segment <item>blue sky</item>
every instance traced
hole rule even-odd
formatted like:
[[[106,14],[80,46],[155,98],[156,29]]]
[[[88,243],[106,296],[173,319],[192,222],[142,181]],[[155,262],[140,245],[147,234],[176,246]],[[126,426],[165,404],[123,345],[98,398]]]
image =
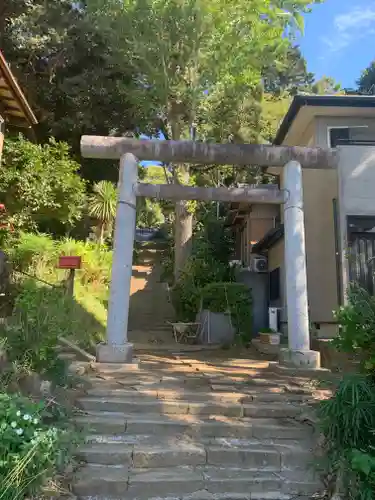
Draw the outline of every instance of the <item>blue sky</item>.
[[[305,33],[298,41],[308,64],[308,70],[316,74],[317,79],[324,75],[333,77],[344,87],[355,87],[355,83],[361,73],[375,57],[375,0],[327,0],[322,4],[313,6],[312,12],[305,16]]]

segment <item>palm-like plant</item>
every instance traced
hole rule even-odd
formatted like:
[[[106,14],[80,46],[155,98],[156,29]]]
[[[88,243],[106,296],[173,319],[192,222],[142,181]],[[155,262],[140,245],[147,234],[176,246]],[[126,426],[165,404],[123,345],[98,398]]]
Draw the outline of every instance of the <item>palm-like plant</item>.
[[[89,197],[88,204],[88,210],[90,215],[97,220],[97,233],[100,244],[103,244],[105,231],[111,229],[116,214],[117,196],[117,190],[115,185],[109,181],[101,181],[93,185],[93,194]]]

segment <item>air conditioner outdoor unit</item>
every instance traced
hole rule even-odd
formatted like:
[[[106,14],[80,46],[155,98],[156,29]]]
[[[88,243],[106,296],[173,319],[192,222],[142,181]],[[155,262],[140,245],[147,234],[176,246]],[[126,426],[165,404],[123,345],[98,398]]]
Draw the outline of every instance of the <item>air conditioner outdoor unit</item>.
[[[261,273],[267,272],[268,268],[268,264],[267,259],[266,257],[254,257],[253,261],[252,262],[252,269],[254,272]]]

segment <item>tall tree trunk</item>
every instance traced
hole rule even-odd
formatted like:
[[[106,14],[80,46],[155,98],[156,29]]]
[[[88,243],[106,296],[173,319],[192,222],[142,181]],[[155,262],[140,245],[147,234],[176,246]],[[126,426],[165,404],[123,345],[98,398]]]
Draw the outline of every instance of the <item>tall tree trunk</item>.
[[[182,270],[187,260],[191,256],[192,244],[193,220],[193,215],[188,210],[186,201],[181,200],[175,203],[175,251],[174,274],[175,283],[179,278]],[[189,169],[183,165],[178,167],[178,175],[183,184],[187,184],[189,180]]]
[[[175,226],[174,269],[174,280],[177,282],[187,260],[191,256],[192,243],[193,221],[193,216],[188,210],[186,201],[182,200],[175,203]],[[188,184],[189,180],[189,165],[174,165],[174,183]],[[178,119],[172,116],[170,122],[173,140],[180,140],[181,134]]]
[[[104,235],[105,223],[102,221],[100,221],[98,225],[98,232],[97,236],[100,245],[103,245],[104,241]]]

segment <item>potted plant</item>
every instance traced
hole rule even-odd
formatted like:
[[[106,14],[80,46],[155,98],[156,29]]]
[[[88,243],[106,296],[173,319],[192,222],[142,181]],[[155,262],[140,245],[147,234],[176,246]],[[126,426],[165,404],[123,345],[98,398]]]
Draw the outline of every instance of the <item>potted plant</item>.
[[[260,330],[259,329],[259,334],[260,342],[264,344],[277,345],[281,344],[280,343],[280,338],[281,334],[270,328],[264,328]]]

